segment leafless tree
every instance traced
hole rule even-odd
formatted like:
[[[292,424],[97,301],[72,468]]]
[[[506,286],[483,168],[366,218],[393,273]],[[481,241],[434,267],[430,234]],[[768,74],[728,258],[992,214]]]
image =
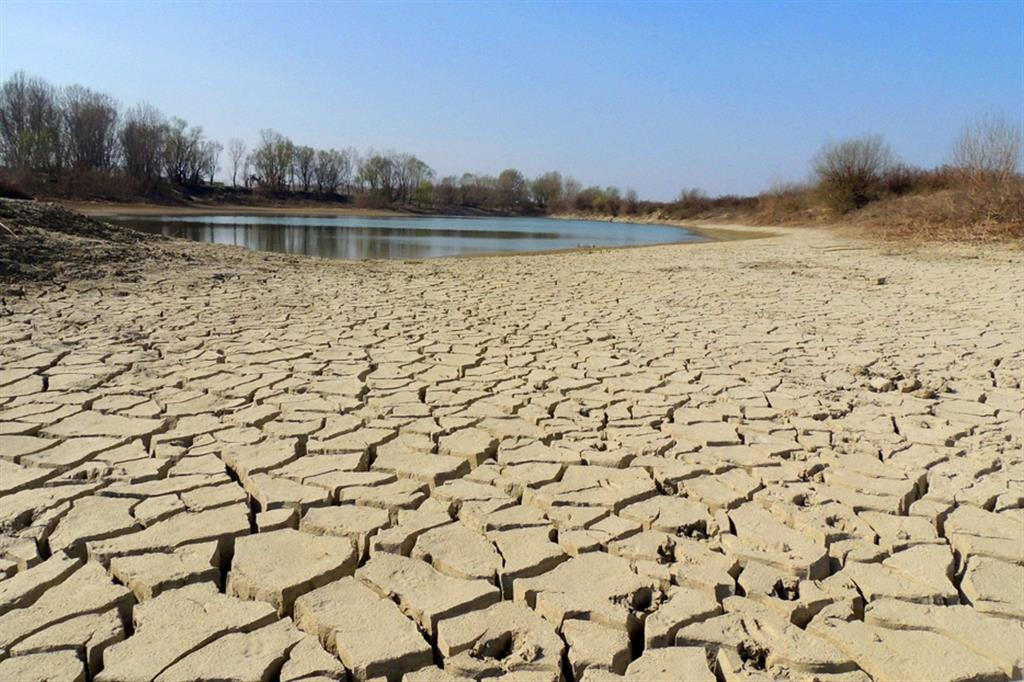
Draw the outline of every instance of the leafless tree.
[[[117,157],[117,141],[118,109],[116,101],[109,96],[78,85],[72,85],[63,90],[64,125],[66,130],[68,150],[71,164],[75,169],[93,171],[109,171],[114,168]]]
[[[557,207],[561,199],[563,192],[563,182],[561,174],[556,171],[550,171],[534,179],[531,185],[531,193],[534,201],[540,206],[544,208]]]
[[[498,201],[500,206],[507,210],[521,209],[529,203],[529,188],[523,174],[516,169],[506,169],[499,174],[497,181]]]
[[[562,205],[567,208],[572,208],[575,206],[577,197],[583,189],[581,183],[571,176],[565,178],[563,183],[562,200]]]
[[[890,148],[880,135],[870,135],[824,145],[812,161],[812,168],[818,180],[820,189],[828,204],[841,213],[862,207],[880,196],[883,176],[894,163],[894,157]]]
[[[1004,115],[998,114],[990,114],[981,117],[964,127],[954,143],[952,154],[953,164],[970,180],[974,182],[992,181],[996,183],[1005,183],[1017,173],[1021,161],[1022,139],[1020,127]]]
[[[398,170],[394,161],[390,155],[375,153],[371,150],[365,159],[361,162],[358,174],[358,182],[366,191],[380,199],[391,201],[395,198],[397,183]]]
[[[243,166],[243,161],[245,158],[247,149],[246,144],[241,138],[231,138],[228,143],[228,153],[231,164],[232,172],[231,181],[233,187],[237,187],[237,178],[239,169]],[[245,174],[243,171],[243,178]]]
[[[626,189],[624,200],[623,209],[625,213],[632,215],[636,214],[639,209],[639,199],[637,191],[632,188]]]
[[[258,179],[261,186],[276,191],[286,189],[286,183],[292,168],[294,145],[290,140],[274,130],[265,129],[260,132],[261,141],[250,156],[254,172]]]
[[[201,151],[202,159],[203,172],[209,179],[209,184],[213,184],[216,173],[219,168],[219,159],[220,155],[223,150],[223,146],[220,142],[209,140],[202,143]]]
[[[294,151],[293,158],[296,176],[303,192],[309,192],[314,184],[316,167],[316,150],[308,146],[297,146]]]
[[[155,107],[144,103],[130,109],[126,112],[120,131],[120,141],[123,169],[128,178],[138,183],[143,191],[148,191],[158,182],[162,174],[166,127],[164,116]]]
[[[61,104],[56,89],[41,79],[27,77],[23,72],[16,72],[0,88],[0,158],[6,167],[56,172],[64,165],[63,125]]]
[[[397,172],[396,190],[399,198],[405,201],[415,200],[423,202],[432,192],[431,184],[434,176],[434,171],[424,162],[415,156],[407,154],[402,154],[391,157]]]
[[[166,128],[164,144],[164,160],[166,176],[172,183],[180,185],[191,185],[198,184],[204,167],[202,155],[202,129],[197,126],[189,126],[185,120],[175,117],[170,120]]]
[[[433,202],[438,205],[443,206],[451,206],[456,205],[459,201],[459,194],[458,179],[454,176],[447,176],[442,178],[434,185],[433,192]]]

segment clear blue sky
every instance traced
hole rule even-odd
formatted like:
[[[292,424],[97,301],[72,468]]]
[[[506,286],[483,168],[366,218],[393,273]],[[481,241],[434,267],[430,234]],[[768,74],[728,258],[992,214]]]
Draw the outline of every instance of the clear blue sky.
[[[918,3],[481,3],[53,3],[0,1],[0,78],[20,69],[60,85],[77,82],[114,95],[125,105],[144,100],[202,126],[221,142],[235,135],[253,142],[260,128],[274,127],[299,143],[322,146],[392,149],[418,154],[442,175],[466,170],[490,174],[514,166],[531,175],[556,168],[587,183],[635,188],[646,198],[671,199],[681,187],[700,187],[712,193],[758,191],[775,182],[805,178],[810,155],[826,140],[868,132],[882,133],[906,161],[927,166],[945,161],[953,137],[968,118],[999,110],[1020,121],[1024,113],[1024,5],[1023,1]]]

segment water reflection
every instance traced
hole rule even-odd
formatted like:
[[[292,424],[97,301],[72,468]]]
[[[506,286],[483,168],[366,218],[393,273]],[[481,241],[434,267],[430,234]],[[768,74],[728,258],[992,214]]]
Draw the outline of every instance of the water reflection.
[[[241,246],[255,250],[344,259],[414,259],[447,256],[510,252],[530,252],[576,248],[582,246],[617,246],[699,241],[702,237],[684,229],[665,226],[537,218],[491,218],[417,217],[385,218],[349,216],[236,216],[159,216],[106,218],[143,231],[199,241]]]

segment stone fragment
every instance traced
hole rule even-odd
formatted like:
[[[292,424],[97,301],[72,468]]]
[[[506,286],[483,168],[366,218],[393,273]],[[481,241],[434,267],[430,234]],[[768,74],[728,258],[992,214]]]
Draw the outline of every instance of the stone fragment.
[[[163,419],[151,419],[105,414],[93,411],[82,411],[43,429],[44,434],[57,437],[98,436],[110,436],[122,438],[135,438],[148,436],[163,431],[167,422]]]
[[[827,640],[849,657],[873,679],[883,682],[918,679],[940,682],[983,682],[1005,680],[1006,676],[997,663],[936,633],[924,630],[892,630],[858,621],[848,621],[832,618],[813,622],[807,631]]]
[[[338,500],[341,504],[353,504],[384,509],[394,515],[401,509],[415,509],[429,496],[429,490],[427,486],[408,479],[404,479],[395,482],[377,486],[357,486],[344,488],[339,491]]]
[[[630,505],[622,509],[620,516],[625,519],[640,522],[645,530],[654,530],[676,535],[704,537],[708,531],[709,515],[705,507],[689,499],[659,495]]]
[[[471,428],[457,430],[449,435],[441,437],[438,442],[438,452],[443,455],[450,455],[464,459],[469,462],[470,466],[475,468],[488,459],[493,458],[496,452],[498,443],[497,439],[484,429]]]
[[[502,557],[486,537],[469,529],[461,523],[450,523],[425,531],[416,541],[410,556],[427,562],[440,572],[453,577],[465,579],[482,579],[493,583],[497,582],[497,576],[503,564]]]
[[[328,505],[331,501],[331,495],[330,491],[316,485],[306,485],[286,478],[282,478],[262,473],[258,473],[249,477],[242,482],[249,494],[259,505],[259,511],[265,511],[282,508],[292,509],[302,513],[311,507]]]
[[[393,554],[381,553],[375,555],[356,573],[358,578],[386,598],[396,600],[403,612],[414,619],[425,631],[432,635],[436,634],[438,623],[445,619],[488,606],[500,600],[498,588],[483,580],[462,580],[441,574],[425,562]]]
[[[983,556],[973,556],[968,559],[960,587],[963,593],[977,611],[1024,620],[1024,589],[1008,589],[1008,586],[1024,586],[1024,565],[1011,563]]]
[[[723,650],[730,654],[726,660],[737,657],[743,661],[751,661],[754,668],[778,676],[783,671],[805,675],[828,675],[855,671],[857,666],[832,643],[808,631],[804,631],[763,607],[748,603],[746,608],[729,607],[729,601],[750,601],[737,597],[726,599],[726,609],[735,611],[681,627],[676,634],[676,646],[698,646],[706,648],[716,656]]]
[[[136,629],[131,637],[107,649],[104,655],[104,668],[96,677],[97,682],[138,682],[154,680],[158,675],[188,655],[231,633],[250,632],[271,624],[276,620],[274,609],[266,603],[242,601],[202,586],[196,585],[168,591],[135,607],[132,618]]]
[[[0,616],[13,609],[22,608],[31,604],[47,590],[63,581],[82,565],[81,558],[74,558],[62,553],[55,553],[48,559],[9,578],[0,582]]]
[[[343,665],[333,656],[324,650],[315,637],[307,635],[291,648],[288,659],[281,668],[279,678],[280,682],[345,682],[348,678],[347,672]]]
[[[15,681],[66,682],[87,682],[86,671],[84,664],[72,650],[57,650],[10,657],[0,661],[0,679]]]
[[[196,680],[222,680],[226,682],[244,682],[273,679],[286,661],[292,648],[303,638],[303,634],[294,627],[290,619],[286,618],[248,632],[230,632],[178,660],[156,677],[154,682],[192,682]]]
[[[568,645],[568,657],[576,679],[580,679],[588,669],[603,669],[620,675],[624,673],[630,662],[630,643],[628,633],[621,629],[607,627],[598,623],[584,620],[568,619],[561,625],[561,632]]]
[[[220,585],[219,547],[216,542],[184,546],[172,552],[155,552],[131,556],[111,558],[109,569],[112,576],[131,590],[139,601],[151,599],[168,590],[199,583],[210,583],[216,590]]]
[[[660,680],[675,679],[696,682],[715,682],[716,678],[709,667],[704,647],[671,647],[646,651],[628,666],[625,676],[627,680]]]
[[[512,599],[515,581],[540,575],[549,571],[569,558],[559,545],[551,541],[551,530],[545,526],[487,532],[487,537],[494,545],[501,557],[502,562],[498,577],[504,599]]]
[[[385,529],[380,530],[370,541],[371,553],[384,552],[408,556],[420,535],[433,528],[450,523],[452,519],[446,512],[435,509],[425,509],[429,505],[425,504],[414,510],[399,510],[397,523]]]
[[[726,553],[739,557],[741,561],[758,561],[803,578],[818,579],[827,577],[829,566],[827,550],[824,545],[811,539],[785,524],[769,512],[753,504],[749,503],[729,512],[729,517],[735,528],[735,535],[723,534],[721,538]]]
[[[893,555],[880,563],[862,563],[854,561],[847,562],[842,574],[853,581],[866,600],[870,602],[885,597],[923,604],[959,604],[959,596],[950,579],[954,566],[954,556],[947,545],[918,545]]]
[[[8,611],[0,620],[0,641],[6,649],[13,649],[30,637],[39,636],[47,630],[80,616],[117,610],[122,616],[127,616],[134,600],[130,592],[122,586],[114,584],[101,566],[94,562],[88,562],[64,580],[50,588],[30,605]],[[86,632],[81,635],[86,639],[91,638],[92,632]],[[84,640],[76,644],[84,645]]]
[[[283,529],[275,531],[242,537],[236,541],[232,565],[227,581],[227,593],[243,599],[262,600],[272,605],[280,616],[290,614],[295,600],[300,595],[347,575],[352,575],[356,565],[355,550],[347,539],[325,536],[315,536],[292,529]]]
[[[864,623],[894,630],[923,630],[942,635],[958,645],[969,649],[997,663],[1006,675],[1014,679],[1020,678],[1024,669],[1024,620],[1014,620],[982,614],[967,606],[939,606],[912,604],[897,600],[881,599],[867,605],[864,615]]]
[[[565,645],[551,624],[522,603],[504,601],[491,606],[442,621],[437,628],[437,647],[445,661],[445,670],[476,679],[520,673],[547,673],[554,679],[558,679]]]
[[[298,530],[316,535],[330,535],[348,538],[356,548],[359,558],[367,557],[370,540],[377,532],[388,526],[390,522],[387,510],[351,505],[311,508],[301,519]]]
[[[84,657],[89,674],[94,675],[101,669],[104,651],[111,645],[124,640],[127,635],[121,610],[116,606],[110,609],[96,613],[82,613],[56,623],[23,639],[9,649],[16,656],[60,650],[70,650],[78,652]]]
[[[648,615],[644,624],[644,633],[645,649],[651,649],[674,646],[677,631],[682,627],[714,617],[722,613],[722,607],[712,594],[706,591],[685,587],[673,587],[667,593],[665,599],[654,612]]]
[[[229,554],[235,538],[247,534],[249,530],[248,508],[242,505],[233,505],[195,513],[181,513],[154,524],[141,531],[104,540],[88,541],[87,546],[88,558],[106,562],[117,556],[129,556],[152,552],[168,552],[186,545],[217,541],[224,556]]]
[[[86,542],[124,535],[142,529],[131,512],[136,502],[132,499],[91,496],[75,501],[70,511],[64,515],[48,539],[51,551],[55,552],[66,551],[72,555],[84,557]]]
[[[517,580],[514,585],[514,597],[516,601],[523,601],[553,623],[559,624],[570,618],[588,620],[624,630],[631,634],[640,631],[643,613],[652,603],[653,587],[631,571],[627,561],[601,553],[588,553],[571,558],[543,575]]]
[[[355,679],[361,682],[383,676],[392,681],[400,680],[404,674],[432,663],[431,648],[412,621],[405,616],[393,602],[383,598],[354,578],[346,577],[301,596],[295,601],[295,622],[299,628],[317,637],[327,650],[336,654],[350,671]]]

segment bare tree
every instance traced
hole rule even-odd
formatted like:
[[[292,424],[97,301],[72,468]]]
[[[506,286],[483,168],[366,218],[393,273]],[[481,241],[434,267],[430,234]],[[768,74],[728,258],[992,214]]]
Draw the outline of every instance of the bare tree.
[[[392,156],[392,161],[396,170],[396,188],[397,196],[403,200],[408,201],[414,199],[422,201],[429,194],[428,187],[434,178],[434,171],[424,162],[413,155],[402,154]]]
[[[383,199],[390,202],[395,199],[398,183],[398,169],[392,154],[383,154],[375,153],[371,150],[361,164],[357,176],[359,184],[378,199]]]
[[[223,150],[223,145],[216,141],[204,141],[201,148],[203,172],[209,177],[209,185],[214,184],[214,178],[219,167],[219,159],[220,155]]]
[[[537,204],[545,209],[555,207],[559,204],[563,191],[563,182],[561,174],[556,171],[551,171],[540,176],[534,179],[530,187],[533,199]]]
[[[434,187],[433,198],[433,203],[443,206],[451,206],[457,204],[459,200],[459,194],[458,179],[454,176],[447,176],[442,178]]]
[[[0,88],[0,158],[6,167],[56,172],[65,164],[62,108],[56,89],[41,79],[29,78],[22,72],[16,72]]]
[[[891,149],[881,136],[871,135],[824,145],[812,161],[812,168],[819,182],[819,188],[828,204],[841,213],[862,207],[881,194],[883,174],[895,163]]]
[[[204,167],[202,155],[202,129],[197,126],[189,126],[185,120],[175,117],[170,120],[166,128],[164,144],[164,161],[167,178],[173,183],[180,185],[198,184]]]
[[[116,101],[109,96],[78,85],[73,85],[64,89],[63,108],[70,161],[74,168],[81,170],[98,171],[108,171],[114,168],[117,157],[117,141],[118,109]]]
[[[261,131],[261,141],[250,156],[254,172],[261,186],[276,191],[285,189],[289,174],[291,172],[294,146],[290,140],[274,130],[266,129]]]
[[[139,184],[142,191],[149,191],[158,181],[162,175],[165,138],[167,124],[162,113],[151,105],[144,103],[127,110],[120,131],[120,141],[123,169],[127,177]]]
[[[637,191],[632,188],[627,188],[624,199],[624,204],[623,208],[625,213],[632,215],[637,213],[639,209],[639,199]]]
[[[964,127],[954,144],[952,154],[953,164],[972,182],[992,181],[999,183],[1005,183],[1016,174],[1021,161],[1022,139],[1020,127],[1002,114],[991,114],[981,117]]]
[[[232,173],[231,179],[232,187],[237,187],[237,177],[239,169],[243,166],[243,160],[245,159],[247,148],[245,143],[242,139],[236,138],[231,138],[228,143],[228,152],[231,163]]]
[[[563,183],[562,200],[562,205],[570,209],[574,207],[578,196],[582,190],[582,184],[574,178],[570,176],[565,178]]]
[[[296,175],[303,191],[309,192],[314,184],[316,165],[316,150],[308,146],[297,146],[294,151],[293,160]]]
[[[498,201],[501,207],[507,210],[521,208],[529,204],[529,189],[526,181],[522,173],[516,169],[506,169],[498,175],[497,183]]]

